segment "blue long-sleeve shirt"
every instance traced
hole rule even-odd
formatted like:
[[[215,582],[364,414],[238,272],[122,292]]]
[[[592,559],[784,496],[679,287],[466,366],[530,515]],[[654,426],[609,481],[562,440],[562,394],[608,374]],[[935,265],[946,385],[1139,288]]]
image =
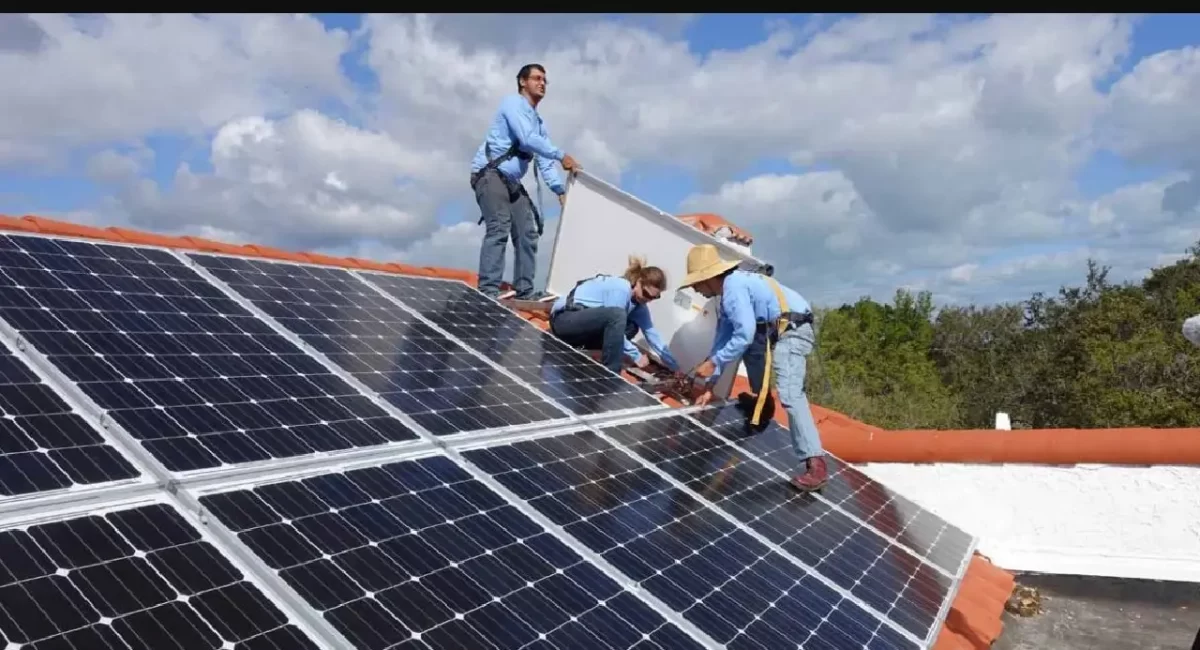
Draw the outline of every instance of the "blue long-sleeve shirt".
[[[478,150],[472,162],[471,173],[479,172],[491,159],[499,158],[516,142],[521,151],[536,156],[536,163],[547,185],[555,194],[562,195],[566,189],[553,162],[563,160],[564,153],[551,142],[541,117],[527,99],[519,94],[511,94],[503,99],[492,121],[484,141]],[[516,182],[520,181],[528,171],[528,162],[514,155],[496,167],[498,171]]]
[[[588,308],[607,307],[623,307],[629,317],[638,325],[650,348],[669,369],[677,371],[678,365],[661,335],[654,327],[651,316],[646,304],[634,302],[632,298],[632,285],[624,277],[612,276],[600,276],[586,281],[575,288],[574,299],[575,303]],[[631,340],[625,339],[623,347],[625,354],[635,362],[641,359],[642,353]],[[551,308],[552,315],[566,308],[566,296],[562,295],[554,302]]]
[[[782,314],[779,301],[766,276],[738,269],[726,276],[720,301],[717,332],[710,357],[717,369],[712,377],[717,378],[728,363],[739,360],[753,340],[757,323],[761,321],[773,322]],[[809,304],[800,294],[780,284],[781,290],[787,302],[788,311],[801,313],[812,310]]]

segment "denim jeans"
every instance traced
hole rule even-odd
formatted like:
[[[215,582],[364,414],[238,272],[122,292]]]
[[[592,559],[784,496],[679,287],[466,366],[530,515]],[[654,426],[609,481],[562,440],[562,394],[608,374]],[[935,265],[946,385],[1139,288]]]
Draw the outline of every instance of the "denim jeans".
[[[776,386],[780,402],[788,414],[788,425],[794,451],[801,461],[824,454],[819,433],[813,417],[805,389],[806,367],[807,356],[812,352],[815,334],[811,325],[806,324],[785,333],[775,345],[772,357]],[[766,328],[760,328],[742,358],[752,390],[757,394],[763,390],[763,377],[765,373],[765,356],[767,340]]]
[[[624,341],[637,335],[638,328],[625,309],[620,307],[598,307],[559,311],[550,320],[551,332],[570,346],[601,350],[601,363],[614,372],[620,373],[622,366]]]
[[[483,174],[473,189],[484,221],[485,231],[480,251],[478,289],[491,297],[498,296],[505,265],[506,248],[510,234],[514,245],[514,259],[513,288],[519,298],[532,295],[539,236],[531,202],[524,192],[514,191],[520,184],[516,182],[508,182],[494,169]]]

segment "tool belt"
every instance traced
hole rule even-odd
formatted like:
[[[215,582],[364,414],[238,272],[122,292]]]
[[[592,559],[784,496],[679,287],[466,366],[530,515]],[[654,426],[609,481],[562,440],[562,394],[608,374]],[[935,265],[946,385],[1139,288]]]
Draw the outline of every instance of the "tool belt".
[[[597,275],[577,282],[573,288],[568,293],[565,300],[564,308],[557,313],[582,310],[588,307],[584,305],[580,305],[575,302],[575,293],[578,288],[585,283],[601,277],[606,277],[607,274],[597,274]]]
[[[521,196],[525,197],[533,214],[537,227],[539,237],[544,233],[544,223],[537,207],[529,196],[527,191],[521,182],[510,179],[498,170],[499,165],[514,157],[525,162],[533,161],[533,156],[520,150],[515,141],[505,153],[494,159],[489,159],[488,163],[478,171],[471,174],[470,185],[473,191],[479,181],[489,172],[493,172],[505,185],[508,191],[510,202],[517,200]],[[481,214],[477,224],[483,224],[486,216]]]
[[[766,333],[771,343],[777,343],[781,335],[786,332],[814,322],[814,317],[811,311],[799,312],[790,311],[781,314],[775,322],[761,321],[756,322],[756,333]]]

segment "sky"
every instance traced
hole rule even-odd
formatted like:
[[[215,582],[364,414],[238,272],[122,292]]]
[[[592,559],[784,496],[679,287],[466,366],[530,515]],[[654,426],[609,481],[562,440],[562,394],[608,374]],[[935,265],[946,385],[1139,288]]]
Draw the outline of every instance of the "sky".
[[[931,291],[940,304],[1015,300],[1083,281],[1089,257],[1112,267],[1111,278],[1134,280],[1181,257],[1200,237],[1200,18],[1194,15],[729,15],[680,14],[380,15],[34,15],[0,15],[0,77],[11,80],[0,103],[0,211],[335,254],[475,270],[482,229],[468,181],[470,161],[502,96],[515,90],[515,73],[524,63],[541,62],[549,74],[548,96],[540,107],[552,140],[590,171],[669,213],[717,213],[753,233],[755,255],[776,265],[776,276],[818,305],[831,305],[865,296],[888,300],[899,287]],[[545,275],[558,205],[546,190],[547,231],[539,254]]]

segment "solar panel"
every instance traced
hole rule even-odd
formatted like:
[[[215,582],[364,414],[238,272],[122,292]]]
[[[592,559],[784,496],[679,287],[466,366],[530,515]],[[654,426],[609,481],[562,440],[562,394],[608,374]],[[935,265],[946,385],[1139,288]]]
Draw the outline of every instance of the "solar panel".
[[[462,452],[464,456],[563,529],[721,644],[731,648],[913,649],[920,646],[871,612],[742,529],[594,433],[582,432]]]
[[[157,504],[3,530],[0,534],[0,635],[8,647],[35,650],[214,650],[222,647],[243,650],[317,650],[315,644],[170,506]]]
[[[582,649],[587,648],[698,649],[702,646],[448,458],[438,456],[205,496],[200,501],[356,647],[363,650],[390,648],[460,650],[466,648]]]
[[[927,638],[935,628],[944,603],[951,597],[953,578],[943,574],[857,520],[820,499],[791,490],[779,474],[681,415],[603,428],[604,433],[629,448],[827,578],[920,638]]]
[[[961,575],[969,561],[973,547],[973,539],[971,535],[895,492],[835,457],[828,456],[830,478],[827,485],[820,493],[820,498],[839,507],[855,517],[871,525],[886,536],[913,550],[920,556],[952,575]],[[782,472],[793,474],[797,469],[797,461],[792,449],[789,430],[772,421],[761,434],[747,430],[745,414],[734,405],[710,407],[692,415],[694,419],[710,427],[750,453]]]
[[[482,355],[490,359],[577,415],[588,415],[652,407],[667,408],[657,399],[551,335],[540,330],[501,305],[461,282],[363,272],[362,276],[451,334]]]
[[[62,398],[4,345],[0,343],[0,495],[12,496],[57,490],[79,485],[92,485],[139,477],[140,473],[92,427],[66,404]]]
[[[435,435],[442,435],[526,425],[568,418],[566,414],[418,319],[345,270],[229,257],[191,255],[199,264],[296,335]]]
[[[0,236],[0,315],[171,471],[185,471],[417,439],[416,434],[166,251],[28,236]]]

